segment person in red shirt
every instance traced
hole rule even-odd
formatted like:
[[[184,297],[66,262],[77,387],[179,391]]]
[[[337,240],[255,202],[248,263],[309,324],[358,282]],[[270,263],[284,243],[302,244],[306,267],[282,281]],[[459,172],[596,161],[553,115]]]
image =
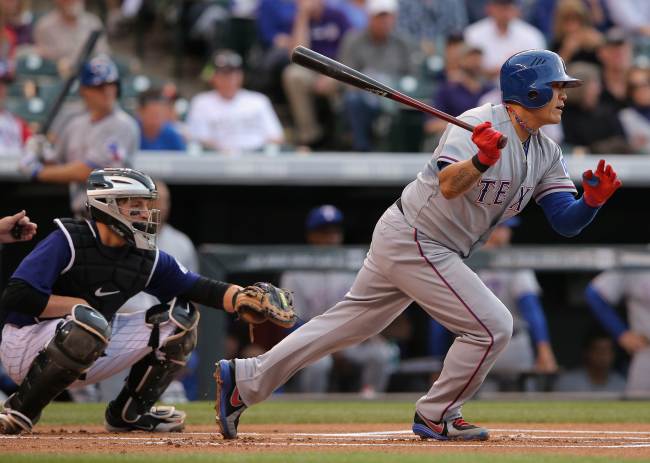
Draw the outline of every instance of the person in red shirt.
[[[13,69],[9,61],[0,59],[0,153],[3,154],[7,153],[18,154],[31,134],[29,127],[25,121],[8,111],[5,107],[5,102],[7,94],[7,87],[13,80]]]

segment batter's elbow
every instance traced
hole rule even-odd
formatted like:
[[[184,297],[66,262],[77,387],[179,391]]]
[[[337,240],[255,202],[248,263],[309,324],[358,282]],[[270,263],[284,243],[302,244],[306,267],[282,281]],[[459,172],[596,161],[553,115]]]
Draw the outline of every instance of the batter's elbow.
[[[456,198],[459,194],[456,190],[447,183],[442,183],[440,186],[440,191],[444,198],[448,200],[450,200]]]

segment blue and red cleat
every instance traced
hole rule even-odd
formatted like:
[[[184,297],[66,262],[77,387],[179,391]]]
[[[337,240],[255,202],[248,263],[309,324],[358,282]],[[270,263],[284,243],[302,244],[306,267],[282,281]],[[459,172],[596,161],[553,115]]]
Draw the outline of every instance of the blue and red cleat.
[[[414,433],[424,439],[449,440],[486,440],[490,437],[487,429],[467,423],[462,417],[438,422],[434,422],[423,417],[416,411],[412,428]]]
[[[237,436],[237,430],[240,416],[247,407],[241,399],[236,383],[235,372],[235,365],[233,360],[221,360],[217,363],[217,367],[214,375],[217,383],[216,402],[217,424],[224,439],[235,439]]]

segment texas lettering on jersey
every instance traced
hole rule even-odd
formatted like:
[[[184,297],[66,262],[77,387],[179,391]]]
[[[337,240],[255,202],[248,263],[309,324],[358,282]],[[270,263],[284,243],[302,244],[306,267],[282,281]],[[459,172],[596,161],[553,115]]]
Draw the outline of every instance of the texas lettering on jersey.
[[[502,205],[512,185],[511,180],[501,180],[485,178],[481,178],[477,183],[476,203],[483,205]],[[518,192],[515,196],[515,200],[508,206],[508,210],[520,212],[524,201],[533,189],[533,187],[522,185],[518,188]]]

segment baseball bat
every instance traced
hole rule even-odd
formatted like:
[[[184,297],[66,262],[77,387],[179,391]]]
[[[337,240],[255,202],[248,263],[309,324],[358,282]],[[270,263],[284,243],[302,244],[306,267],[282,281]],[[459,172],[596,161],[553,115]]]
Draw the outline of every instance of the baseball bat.
[[[70,89],[73,83],[77,78],[81,70],[82,65],[90,56],[102,32],[101,28],[91,31],[83,47],[80,52],[74,67],[70,75],[65,81],[60,91],[57,95],[52,106],[49,111],[45,120],[38,132],[40,134],[46,135],[51,127],[52,123],[59,112]]]
[[[343,64],[303,46],[298,46],[292,51],[291,60],[295,63],[332,78],[364,90],[420,110],[471,132],[474,130],[474,126],[398,91],[373,79],[366,75]],[[505,147],[508,138],[502,135],[497,144],[499,148]]]

